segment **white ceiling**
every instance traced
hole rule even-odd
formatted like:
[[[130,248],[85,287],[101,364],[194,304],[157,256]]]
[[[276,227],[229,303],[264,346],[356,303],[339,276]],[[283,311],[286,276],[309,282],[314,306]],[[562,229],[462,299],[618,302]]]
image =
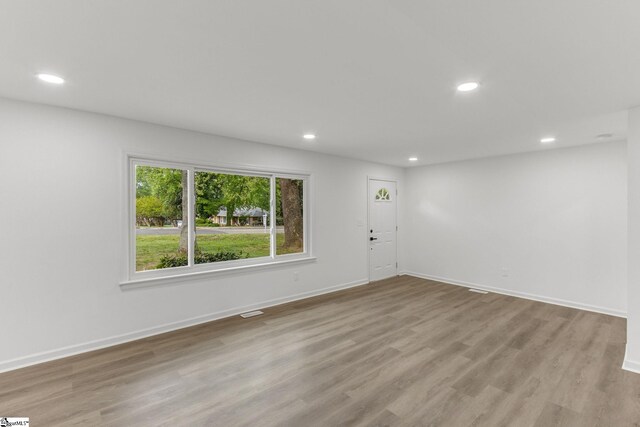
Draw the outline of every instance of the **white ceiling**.
[[[537,140],[546,135],[558,136],[555,148],[595,142],[597,133],[614,133],[613,139],[625,139],[627,108],[640,104],[640,0],[341,0],[244,0],[55,0],[24,1],[0,0],[0,96],[69,107],[222,135],[405,166],[410,155],[418,155],[422,164],[544,149]],[[63,87],[50,87],[34,78],[37,72],[52,72],[68,79]],[[468,80],[480,80],[481,88],[473,93],[456,93],[456,84]],[[318,133],[315,142],[303,141],[302,133]]]

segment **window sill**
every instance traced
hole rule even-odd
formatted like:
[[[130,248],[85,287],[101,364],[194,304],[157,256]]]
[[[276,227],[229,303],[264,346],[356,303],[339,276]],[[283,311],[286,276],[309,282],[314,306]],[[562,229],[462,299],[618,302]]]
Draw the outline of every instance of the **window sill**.
[[[297,264],[311,263],[317,261],[316,257],[299,258],[273,261],[260,264],[247,265],[231,267],[215,270],[202,271],[158,277],[128,280],[119,283],[121,290],[129,290],[141,288],[174,284],[182,282],[211,277],[242,273],[287,266]]]

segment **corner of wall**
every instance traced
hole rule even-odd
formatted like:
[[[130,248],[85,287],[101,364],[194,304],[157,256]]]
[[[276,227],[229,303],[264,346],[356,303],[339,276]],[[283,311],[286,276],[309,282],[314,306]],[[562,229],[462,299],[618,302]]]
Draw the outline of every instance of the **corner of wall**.
[[[625,351],[625,357],[622,365],[622,369],[628,371],[640,374],[640,362],[638,361],[633,361],[629,359],[628,358],[628,343],[627,345],[627,351]]]

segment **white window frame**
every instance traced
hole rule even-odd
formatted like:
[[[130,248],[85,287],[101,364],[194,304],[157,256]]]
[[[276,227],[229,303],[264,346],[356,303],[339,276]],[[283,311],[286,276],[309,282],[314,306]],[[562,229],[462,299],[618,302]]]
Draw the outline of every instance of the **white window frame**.
[[[161,160],[142,156],[127,155],[128,178],[127,183],[128,237],[127,264],[127,276],[120,286],[134,286],[151,284],[169,279],[196,277],[204,274],[225,273],[315,260],[311,252],[311,214],[310,203],[311,173],[291,172],[230,166],[220,166]],[[195,225],[195,172],[208,172],[270,178],[270,255],[268,256],[203,264],[194,264],[195,227],[191,226],[189,230],[188,265],[184,266],[136,272],[136,166],[146,166],[184,170],[188,171],[188,197],[190,202],[187,207],[190,224]],[[276,180],[280,178],[303,180],[303,252],[292,254],[277,255],[276,250],[277,227],[276,222]]]

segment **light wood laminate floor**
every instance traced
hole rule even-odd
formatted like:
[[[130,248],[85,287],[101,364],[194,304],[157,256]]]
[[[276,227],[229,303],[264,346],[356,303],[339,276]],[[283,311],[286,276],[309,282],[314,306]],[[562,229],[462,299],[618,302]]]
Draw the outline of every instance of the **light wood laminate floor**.
[[[29,416],[33,426],[77,425],[198,426],[339,426],[343,425],[542,426],[640,426],[640,375],[621,370],[625,346],[625,319],[495,294],[474,294],[465,288],[404,276],[268,309],[264,316],[248,319],[234,317],[40,365],[0,374],[0,416]]]

